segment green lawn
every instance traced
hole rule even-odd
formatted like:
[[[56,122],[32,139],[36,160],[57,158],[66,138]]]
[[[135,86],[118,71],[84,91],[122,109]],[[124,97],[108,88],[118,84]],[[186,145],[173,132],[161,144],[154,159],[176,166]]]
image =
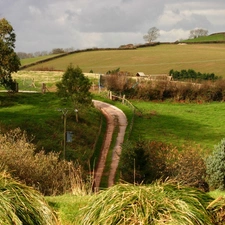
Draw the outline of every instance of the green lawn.
[[[198,72],[205,73],[213,73],[218,76],[225,76],[224,72],[225,70],[225,44],[198,44],[192,45],[162,44],[157,46],[151,47],[140,48],[133,50],[103,50],[83,52],[71,54],[66,56],[31,67],[27,68],[27,70],[40,70],[43,68],[52,68],[55,70],[61,70],[65,71],[69,64],[73,64],[80,67],[87,74],[91,69],[95,73],[105,73],[110,70],[120,68],[120,71],[127,71],[133,73],[134,75],[138,72],[143,72],[146,74],[168,74],[171,69],[177,70],[188,69],[193,69]]]

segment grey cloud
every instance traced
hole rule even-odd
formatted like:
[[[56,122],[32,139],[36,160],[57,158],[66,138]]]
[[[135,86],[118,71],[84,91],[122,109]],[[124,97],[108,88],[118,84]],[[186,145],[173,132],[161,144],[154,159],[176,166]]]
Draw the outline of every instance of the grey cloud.
[[[143,36],[150,28],[154,26],[168,33],[173,30],[179,29],[180,35],[188,30],[198,27],[209,29],[214,32],[225,31],[225,26],[220,22],[225,20],[225,13],[221,12],[219,15],[209,15],[210,10],[214,9],[216,14],[218,9],[225,9],[225,0],[215,0],[211,2],[204,0],[193,1],[189,0],[101,0],[6,0],[0,0],[0,16],[5,17],[13,26],[17,36],[17,40],[16,44],[18,51],[25,51],[50,50],[56,47],[60,47],[64,48],[69,47],[79,48],[92,47],[114,47],[129,43],[143,43]]]
[[[174,27],[176,29],[182,28],[182,29],[186,30],[190,30],[196,28],[203,28],[207,29],[211,27],[211,23],[210,22],[207,18],[208,17],[196,14],[193,14],[187,18],[185,18],[178,22],[177,23]]]

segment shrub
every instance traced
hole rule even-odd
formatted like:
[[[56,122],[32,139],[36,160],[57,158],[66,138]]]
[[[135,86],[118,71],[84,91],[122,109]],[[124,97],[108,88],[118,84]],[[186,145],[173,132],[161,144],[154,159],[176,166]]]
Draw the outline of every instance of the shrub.
[[[122,152],[120,162],[121,178],[126,181],[132,183],[150,183],[160,178],[164,180],[169,177],[190,186],[194,187],[198,187],[208,191],[207,185],[204,179],[206,172],[205,163],[201,155],[201,151],[197,146],[195,149],[184,145],[181,151],[174,146],[155,141],[146,141],[140,140],[134,143],[130,142],[125,142],[122,147]]]
[[[183,184],[193,187],[199,188],[205,191],[209,191],[209,189],[208,185],[205,180],[206,172],[206,167],[205,162],[202,156],[203,156],[202,150],[197,146],[195,148],[187,146],[183,146],[181,151],[177,152],[177,156],[176,161],[171,161],[171,162],[168,166],[170,169],[173,178],[175,178],[175,179]]]
[[[208,102],[213,101],[225,101],[225,81],[221,80],[213,80],[201,81],[201,83],[188,82],[172,81],[159,81],[161,80],[148,81],[144,80],[137,83],[131,87],[126,90],[127,98],[134,98],[141,99],[149,101],[150,100],[161,100],[172,99],[176,101],[185,101],[189,102],[198,101]]]
[[[9,225],[13,224],[16,225],[54,225],[58,224],[56,217],[50,208],[45,201],[42,195],[33,189],[26,186],[12,179],[8,174],[4,172],[0,172],[0,224]]]
[[[35,154],[35,146],[28,141],[27,135],[18,128],[4,135],[0,135],[0,152],[1,156],[0,160],[0,164],[3,164],[6,169],[11,173],[13,177],[18,177],[20,181],[21,181],[27,185],[32,186],[39,191],[45,195],[63,194],[67,191],[72,189],[81,182],[82,184],[83,178],[80,172],[81,168],[79,166],[75,166],[73,163],[63,160],[59,160],[59,153],[52,153],[45,154],[43,150]],[[80,181],[76,182],[79,176]]]
[[[193,188],[187,187],[168,181],[164,183],[156,182],[150,185],[145,185],[139,186],[128,184],[120,184],[101,192],[93,198],[81,212],[80,219],[81,224],[125,224],[152,224],[156,225],[167,224],[198,225],[210,225],[215,224],[210,210],[205,209],[214,200],[205,193]]]
[[[225,139],[222,139],[220,143],[214,147],[214,151],[213,151],[212,155],[208,156],[206,160],[206,167],[207,179],[211,188],[220,189],[224,190],[225,188]]]

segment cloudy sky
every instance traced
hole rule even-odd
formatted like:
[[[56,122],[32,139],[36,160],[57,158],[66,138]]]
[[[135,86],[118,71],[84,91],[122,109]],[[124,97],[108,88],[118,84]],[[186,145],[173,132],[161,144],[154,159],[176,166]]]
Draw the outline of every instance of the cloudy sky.
[[[145,43],[143,37],[151,27],[157,27],[160,31],[160,37],[157,41],[173,41],[188,38],[190,30],[197,28],[203,28],[208,30],[210,35],[212,33],[225,31],[225,0],[142,0],[0,0],[0,18],[5,18],[10,22],[14,29],[17,36],[16,40],[16,51],[27,52],[46,51],[50,51],[55,48],[69,48],[80,49],[96,47],[118,47],[121,45],[130,43],[135,44]]]

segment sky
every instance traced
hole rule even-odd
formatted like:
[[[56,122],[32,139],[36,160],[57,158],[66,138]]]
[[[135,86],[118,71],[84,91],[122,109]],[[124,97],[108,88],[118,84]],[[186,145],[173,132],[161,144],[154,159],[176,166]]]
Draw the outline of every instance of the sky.
[[[16,52],[21,52],[32,53],[42,51],[50,51],[56,48],[72,48],[75,50],[89,48],[112,48],[127,44],[141,44],[145,43],[143,36],[147,33],[150,28],[155,27],[160,30],[160,36],[156,41],[167,42],[172,42],[189,37],[190,31],[196,28],[200,28],[208,30],[209,34],[220,32],[225,32],[225,0],[158,0],[0,0],[0,18],[5,18],[13,26],[16,37]]]

